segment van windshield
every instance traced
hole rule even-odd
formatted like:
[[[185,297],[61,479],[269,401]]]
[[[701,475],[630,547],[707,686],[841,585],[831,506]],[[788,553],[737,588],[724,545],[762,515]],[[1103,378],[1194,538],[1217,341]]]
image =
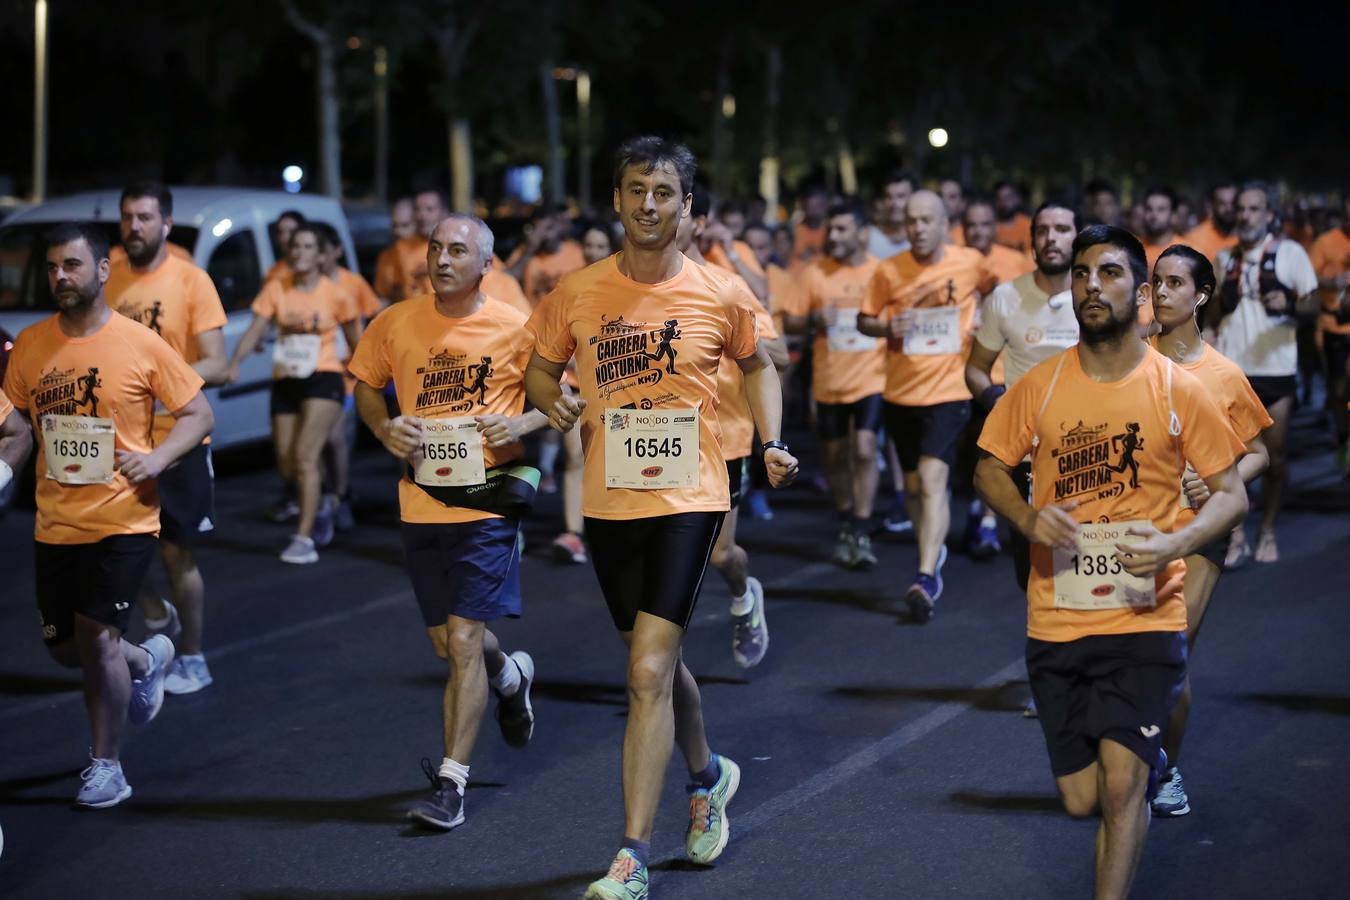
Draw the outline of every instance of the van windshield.
[[[56,307],[49,291],[46,272],[44,235],[55,223],[18,223],[0,227],[0,310],[55,311]],[[170,240],[191,251],[196,246],[197,228],[175,226],[170,233]],[[107,230],[110,241],[115,245],[119,242],[118,225],[114,223],[100,223]]]

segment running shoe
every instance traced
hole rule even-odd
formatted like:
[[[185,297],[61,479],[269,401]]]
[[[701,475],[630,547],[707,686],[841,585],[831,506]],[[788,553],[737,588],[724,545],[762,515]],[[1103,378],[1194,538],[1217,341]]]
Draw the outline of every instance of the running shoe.
[[[132,793],[132,788],[128,783],[119,762],[114,760],[91,759],[91,764],[81,774],[82,783],[75,800],[75,807],[90,809],[100,809],[114,806],[129,798]]]
[[[625,848],[620,850],[613,860],[606,876],[590,884],[582,900],[646,900],[649,895],[647,867],[640,863],[632,851]]]
[[[556,537],[552,544],[552,553],[554,560],[561,563],[585,564],[589,561],[584,543],[580,536],[571,532],[564,532]]]
[[[725,809],[738,791],[740,779],[740,769],[732,760],[713,753],[713,757],[718,763],[720,771],[718,781],[710,788],[690,787],[690,823],[686,838],[686,851],[688,858],[696,864],[707,865],[716,860],[724,850],[729,838],[729,819],[726,815]]]
[[[841,527],[837,535],[832,558],[833,562],[845,568],[852,568],[855,562],[857,553],[856,546],[856,538],[853,531],[845,525]]]
[[[177,656],[166,675],[164,687],[165,691],[172,695],[184,695],[198,692],[214,682],[203,654]]]
[[[301,565],[317,563],[319,558],[313,539],[298,534],[293,536],[286,549],[279,555],[282,562]]]
[[[519,687],[510,697],[498,697],[496,716],[504,740],[512,747],[521,748],[528,744],[532,736],[534,720],[530,698],[530,692],[535,671],[531,656],[524,651],[516,651],[508,656],[508,664],[516,665],[519,670]]]
[[[851,568],[862,571],[868,571],[874,568],[878,563],[878,559],[873,549],[871,540],[869,535],[864,533],[856,533],[854,539],[855,555]]]
[[[266,516],[271,522],[282,523],[298,518],[300,510],[297,502],[289,497],[284,497],[266,512]]]
[[[321,503],[316,515],[313,527],[313,541],[315,546],[320,548],[329,546],[334,538],[336,529],[332,508],[326,499]]]
[[[1178,817],[1188,814],[1190,810],[1188,799],[1179,770],[1174,766],[1165,771],[1159,783],[1157,793],[1151,804],[1153,814],[1162,817]]]
[[[407,813],[408,818],[413,821],[435,829],[449,831],[464,822],[464,799],[456,784],[448,779],[441,778],[430,759],[423,758],[420,763],[424,773],[433,786],[433,792],[426,798],[419,801]]]
[[[351,503],[349,499],[342,499],[337,503],[333,513],[336,530],[340,532],[349,531],[355,527],[354,515],[352,509]]]
[[[749,669],[761,662],[767,650],[769,636],[765,614],[764,594],[762,585],[757,578],[747,577],[747,584],[753,598],[753,605],[749,613],[742,615],[732,615],[733,627],[733,657],[738,666]]]
[[[1263,530],[1259,535],[1254,557],[1255,562],[1261,564],[1272,564],[1279,561],[1279,553],[1274,532],[1270,530]]]
[[[761,521],[769,521],[774,518],[774,514],[770,506],[765,491],[756,489],[749,492],[746,497],[746,501],[751,518]]]
[[[140,645],[150,656],[149,666],[145,675],[131,682],[132,690],[128,711],[128,720],[134,725],[146,725],[156,717],[162,706],[165,687],[165,677],[174,658],[174,646],[169,638],[161,634],[152,636]]]
[[[933,574],[919,573],[904,597],[912,620],[921,624],[927,624],[933,617],[936,601],[940,598],[943,588],[941,570],[946,561],[948,552],[944,544],[940,549],[938,560]]]
[[[1001,553],[1002,548],[995,528],[981,524],[976,530],[975,538],[968,546],[969,555],[978,560],[988,560]]]
[[[887,532],[894,534],[904,534],[912,532],[913,527],[908,515],[903,494],[896,494],[891,507],[883,519],[883,526]]]
[[[160,599],[167,613],[163,619],[153,620],[146,618],[145,622],[149,635],[163,634],[173,640],[177,638],[181,632],[181,621],[175,606],[169,600]]]

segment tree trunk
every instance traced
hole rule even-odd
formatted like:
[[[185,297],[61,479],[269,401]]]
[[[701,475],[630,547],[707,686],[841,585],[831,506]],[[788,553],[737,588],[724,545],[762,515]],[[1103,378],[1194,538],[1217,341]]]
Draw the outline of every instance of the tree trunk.
[[[316,83],[317,87],[320,155],[320,174],[323,193],[340,200],[342,196],[342,183],[340,167],[341,143],[338,118],[338,95],[336,65],[336,54],[331,36],[326,34],[323,41],[317,43]]]
[[[781,45],[774,43],[768,47],[766,81],[767,86],[765,120],[762,154],[760,163],[759,192],[766,203],[766,222],[772,224],[776,222],[779,203],[779,166],[777,140],[777,118],[781,91],[782,58]]]
[[[389,93],[388,82],[388,51],[384,45],[376,45],[374,52],[374,96],[373,101],[374,123],[374,156],[373,193],[376,201],[381,204],[388,204],[389,111],[388,106]]]
[[[590,128],[590,75],[585,69],[578,72],[577,83],[578,121],[578,143],[579,149],[577,193],[578,207],[584,215],[590,215],[594,207],[595,199],[592,195]]]
[[[566,198],[563,164],[563,152],[557,84],[553,74],[554,67],[552,61],[546,59],[540,66],[541,85],[543,93],[548,165],[547,176],[547,198],[552,203],[563,203]]]
[[[450,150],[450,162],[452,193],[451,198],[453,212],[473,213],[473,188],[474,174],[470,124],[467,118],[460,116],[452,116],[450,120],[449,138]]]
[[[729,32],[724,38],[720,49],[716,81],[716,89],[713,101],[711,189],[714,195],[720,199],[724,197],[729,182],[728,163],[730,147],[731,116],[726,115],[725,105],[726,99],[731,93],[731,60],[732,38]]]

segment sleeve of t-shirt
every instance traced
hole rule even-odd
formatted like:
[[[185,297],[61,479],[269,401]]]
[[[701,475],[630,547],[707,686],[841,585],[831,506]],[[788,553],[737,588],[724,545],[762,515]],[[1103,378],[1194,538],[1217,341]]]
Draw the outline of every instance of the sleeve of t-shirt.
[[[1000,398],[988,415],[978,441],[978,446],[1009,467],[1014,467],[1020,464],[1032,448],[1035,418],[1042,391],[1040,379],[1029,374],[1020,380]]]
[[[770,295],[769,300],[771,311],[774,315],[801,315],[805,309],[801,285],[785,272],[774,274],[780,270],[772,269],[768,276]]]
[[[531,315],[525,326],[534,338],[534,350],[543,358],[556,363],[564,363],[571,358],[576,348],[576,343],[567,320],[570,298],[561,283],[541,301]]]
[[[1005,289],[1001,286],[994,290],[983,303],[981,322],[976,334],[976,339],[982,347],[996,353],[1002,351],[1006,344],[1004,329],[1003,298]]]
[[[356,303],[359,312],[363,318],[373,318],[380,310],[380,303],[379,298],[366,280],[361,275],[354,273],[351,280],[356,298]]]
[[[818,289],[818,271],[815,266],[810,266],[803,272],[799,282],[798,293],[798,309],[791,312],[797,315],[810,315],[823,308],[823,292]]]
[[[1245,377],[1235,378],[1236,394],[1228,405],[1227,414],[1238,438],[1246,444],[1272,424],[1273,420]]]
[[[359,380],[378,390],[384,388],[392,376],[392,368],[387,346],[389,326],[394,316],[387,314],[375,318],[362,334],[348,364],[348,371]]]
[[[1312,293],[1318,286],[1317,275],[1305,250],[1294,241],[1289,240],[1282,243],[1281,252],[1285,259],[1277,259],[1277,268],[1285,270],[1279,273],[1281,281],[1289,285],[1299,297]]]
[[[193,369],[159,336],[151,332],[145,335],[141,346],[137,348],[143,360],[148,363],[148,379],[152,395],[166,408],[175,412],[185,407],[202,389],[204,382],[200,375]]]
[[[397,300],[397,288],[400,282],[400,273],[395,251],[392,246],[382,251],[377,259],[374,286],[374,290],[378,296],[391,300]]]
[[[344,324],[358,319],[360,315],[356,298],[348,291],[339,289],[335,292],[334,303],[334,315],[337,321]]]
[[[274,319],[277,313],[278,299],[282,289],[277,281],[267,281],[251,305],[251,310],[257,316],[269,319]]]
[[[1228,419],[1197,381],[1187,384],[1176,378],[1173,387],[1173,395],[1182,424],[1180,442],[1183,456],[1201,478],[1208,478],[1226,470],[1245,452],[1245,446],[1234,431]]]
[[[729,327],[726,343],[724,347],[724,355],[736,360],[744,359],[755,354],[760,330],[757,322],[756,309],[760,304],[742,280],[738,277],[729,282],[721,293],[724,309]]]
[[[879,317],[892,300],[893,290],[888,272],[890,267],[883,265],[878,266],[869,280],[864,295],[861,313],[873,317]]]
[[[189,294],[190,335],[196,336],[208,331],[224,327],[227,323],[227,317],[215,286],[207,272],[194,268]]]

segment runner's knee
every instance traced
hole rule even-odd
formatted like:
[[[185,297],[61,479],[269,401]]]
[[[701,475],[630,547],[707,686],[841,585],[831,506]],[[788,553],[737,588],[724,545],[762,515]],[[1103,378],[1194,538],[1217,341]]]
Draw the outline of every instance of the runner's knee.
[[[651,702],[669,699],[672,691],[674,661],[662,655],[656,654],[643,654],[630,659],[628,670],[628,690],[631,699]]]

